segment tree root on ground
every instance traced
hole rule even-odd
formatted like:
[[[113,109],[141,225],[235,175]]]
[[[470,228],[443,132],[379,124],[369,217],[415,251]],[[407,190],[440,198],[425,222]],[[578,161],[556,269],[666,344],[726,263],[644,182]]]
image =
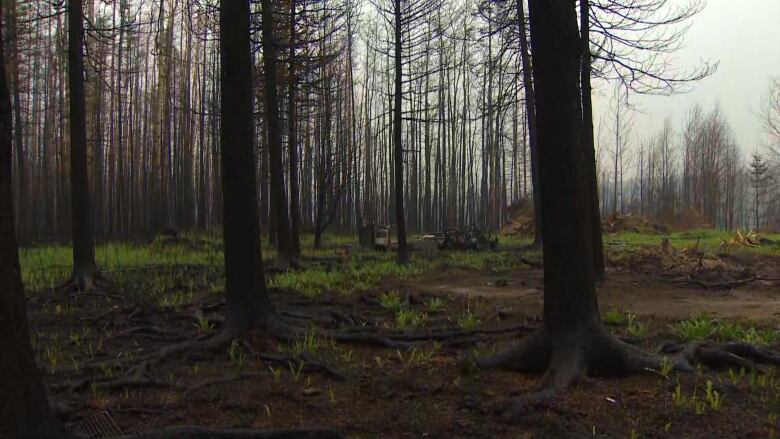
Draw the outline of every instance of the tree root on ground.
[[[780,366],[780,353],[769,349],[739,342],[719,344],[707,342],[679,343],[668,343],[662,347],[659,354],[648,353],[611,335],[601,323],[579,328],[553,334],[543,326],[508,350],[490,357],[475,359],[473,366],[480,368],[500,368],[529,373],[543,373],[538,390],[507,401],[498,407],[499,411],[506,420],[515,419],[533,406],[545,403],[570,386],[586,379],[588,375],[605,376],[620,376],[658,371],[670,366],[678,372],[694,372],[693,365],[700,364],[713,369],[736,368],[761,372],[766,371],[765,365]]]
[[[418,342],[429,341],[442,341],[445,345],[454,346],[461,344],[469,345],[490,338],[490,336],[523,331],[528,331],[535,329],[522,324],[498,328],[490,328],[470,330],[459,330],[448,327],[432,328],[413,333],[384,331],[375,327],[353,327],[338,331],[325,332],[324,334],[337,342],[365,344],[396,349],[409,349],[417,346]]]
[[[68,391],[73,392],[79,391],[89,384],[98,389],[133,388],[168,388],[174,386],[170,383],[158,380],[151,376],[150,371],[152,365],[148,360],[132,368],[127,376],[116,378],[107,377],[89,378],[82,379],[73,383],[68,387]]]
[[[307,372],[320,372],[325,374],[338,381],[345,381],[346,377],[341,373],[326,365],[313,360],[309,355],[304,353],[297,357],[293,356],[265,353],[257,353],[258,358],[264,361],[287,365],[297,368],[302,367],[302,371]],[[298,363],[295,365],[292,363]]]
[[[86,293],[93,293],[97,291],[104,291],[110,288],[111,284],[102,274],[100,271],[95,271],[90,273],[76,274],[71,275],[63,284],[52,288],[44,289],[43,292],[48,292],[65,291],[69,293],[83,294]]]
[[[701,364],[712,369],[743,368],[748,371],[754,371],[761,372],[765,371],[764,365],[780,366],[780,353],[769,349],[742,342],[734,342],[719,344],[708,342],[692,342],[683,344],[667,343],[661,349],[661,353],[679,355],[690,364]]]
[[[585,380],[588,375],[605,376],[620,376],[647,372],[651,370],[659,370],[666,360],[661,356],[645,352],[614,337],[599,323],[592,323],[583,327],[562,331],[552,332],[543,326],[508,350],[490,357],[476,359],[474,366],[481,368],[498,368],[531,373],[544,373],[537,391],[511,399],[503,403],[498,409],[505,420],[512,420],[523,414],[531,407],[548,400],[575,383]],[[673,364],[674,370],[689,371],[693,370],[687,361],[680,359]]]
[[[221,429],[193,426],[179,426],[166,428],[162,430],[144,433],[136,435],[124,436],[119,439],[164,439],[178,437],[184,437],[192,439],[341,439],[345,436],[335,430],[319,429],[281,430],[230,429]]]

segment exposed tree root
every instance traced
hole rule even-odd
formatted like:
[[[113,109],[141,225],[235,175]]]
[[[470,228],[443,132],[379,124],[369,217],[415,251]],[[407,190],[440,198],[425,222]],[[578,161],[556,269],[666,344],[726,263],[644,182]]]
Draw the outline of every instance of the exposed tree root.
[[[532,261],[524,257],[519,257],[518,260],[524,264],[529,266],[533,268],[539,269],[543,268],[543,263],[541,262],[536,261]],[[534,250],[534,248],[530,248],[527,250]]]
[[[189,340],[179,343],[167,346],[158,351],[157,356],[161,359],[165,359],[178,354],[197,350],[216,351],[226,349],[234,339],[239,338],[242,334],[228,328],[226,328],[212,337],[205,339],[197,339]]]
[[[306,354],[301,354],[301,356],[297,357],[267,353],[259,353],[258,356],[261,360],[271,362],[287,365],[297,363],[297,367],[303,366],[303,371],[308,372],[321,372],[339,381],[345,381],[346,377],[342,374],[326,365],[316,361]]]
[[[83,379],[71,384],[68,389],[71,392],[79,391],[89,384],[98,389],[133,388],[165,388],[172,387],[171,383],[160,381],[151,376],[150,371],[152,363],[145,361],[132,369],[127,376],[114,379],[107,377],[89,378]]]
[[[317,429],[283,430],[226,429],[221,429],[193,426],[179,426],[177,427],[170,427],[162,430],[129,436],[125,436],[119,439],[165,439],[177,437],[195,439],[341,439],[345,436],[335,430]]]
[[[74,274],[61,286],[54,289],[64,290],[68,292],[79,293],[92,293],[96,291],[106,291],[110,286],[109,281],[98,271]]]
[[[413,347],[414,343],[406,341],[399,341],[374,333],[327,333],[328,336],[339,342],[356,343],[385,347],[399,349],[407,349]]]
[[[780,353],[765,348],[757,347],[747,343],[738,342],[719,344],[705,342],[694,342],[685,344],[667,344],[662,347],[661,353],[676,354],[682,356],[689,364],[701,364],[711,369],[740,368],[750,371],[764,371],[764,365],[780,366]]]
[[[712,283],[693,278],[675,279],[663,279],[664,281],[672,283],[690,284],[692,283],[709,290],[718,290],[729,289],[751,283],[755,281],[775,281],[776,279],[757,277],[759,276],[752,276],[746,278],[723,282]]]
[[[476,366],[482,368],[500,368],[531,373],[544,373],[537,391],[507,401],[499,409],[505,420],[514,419],[526,412],[529,407],[550,399],[573,384],[583,380],[589,375],[606,376],[620,376],[638,373],[646,373],[650,370],[658,370],[665,360],[661,356],[648,353],[615,338],[599,323],[592,323],[583,327],[554,332],[543,326],[508,350],[493,356],[476,360]],[[688,362],[681,359],[675,359],[674,368],[683,371],[693,370]]]
[[[457,345],[459,340],[466,344],[472,344],[482,339],[489,338],[484,336],[531,330],[534,329],[522,324],[500,328],[468,330],[454,330],[450,327],[432,328],[413,333],[383,331],[379,328],[373,327],[353,327],[340,331],[324,333],[329,337],[338,342],[366,344],[397,349],[408,349],[416,346],[417,342],[428,341],[443,341],[448,345]]]

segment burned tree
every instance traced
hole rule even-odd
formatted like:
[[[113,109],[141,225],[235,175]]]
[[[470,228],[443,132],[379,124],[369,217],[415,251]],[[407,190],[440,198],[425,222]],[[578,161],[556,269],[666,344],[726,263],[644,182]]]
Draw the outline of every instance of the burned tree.
[[[597,277],[603,276],[605,272],[604,255],[601,222],[599,207],[597,171],[593,124],[593,110],[592,106],[590,34],[589,0],[580,0],[580,34],[582,49],[580,68],[580,80],[583,123],[582,146],[588,162],[587,168],[588,172],[587,181],[589,195],[592,201],[590,210],[593,245],[593,256],[594,272]]]
[[[68,81],[70,93],[70,142],[71,154],[70,158],[71,176],[73,260],[73,270],[70,281],[80,290],[94,288],[95,277],[99,274],[95,258],[93,220],[87,169],[87,147],[84,81],[83,77],[84,65],[82,52],[84,36],[82,4],[84,0],[70,0],[68,11]]]
[[[507,414],[515,414],[528,402],[554,394],[589,373],[614,375],[643,372],[647,367],[659,367],[662,358],[644,352],[615,338],[604,326],[599,316],[593,271],[592,230],[591,199],[587,182],[590,157],[582,150],[583,118],[581,107],[580,74],[581,43],[574,4],[566,0],[530,0],[532,50],[534,59],[541,185],[544,268],[544,299],[543,322],[542,327],[507,352],[479,360],[477,364],[482,367],[499,367],[528,372],[545,372],[541,391],[512,401],[507,407]]]
[[[259,222],[258,218],[252,112],[252,93],[249,1],[222,1],[220,16],[220,58],[222,71],[221,82],[221,135],[224,221],[223,225],[227,305],[227,340],[252,328],[267,328],[272,314],[271,306],[266,287],[261,254]],[[272,11],[263,7],[263,18]]]
[[[61,426],[50,410],[38,370],[31,344],[25,307],[24,290],[21,279],[15,230],[11,175],[12,155],[11,109],[6,74],[0,74],[0,203],[0,285],[4,286],[0,298],[0,348],[4,352],[0,359],[0,392],[3,396],[0,401],[0,437],[62,437],[64,433]],[[0,72],[5,72],[4,45],[0,43]],[[0,37],[2,34],[2,12],[0,12]]]
[[[276,74],[277,56],[277,44],[274,34],[274,19],[273,2],[265,1],[262,4],[263,30],[262,34],[265,89],[265,122],[267,126],[270,167],[270,178],[272,214],[274,219],[279,264],[283,267],[295,262],[296,254],[292,239],[285,186],[281,132]]]
[[[536,109],[536,102],[533,79],[533,69],[530,58],[528,44],[526,19],[522,0],[517,0],[517,15],[520,45],[520,54],[522,65],[526,115],[531,161],[532,198],[534,205],[535,232],[533,246],[541,248],[542,242],[541,193],[539,179],[537,122]]]

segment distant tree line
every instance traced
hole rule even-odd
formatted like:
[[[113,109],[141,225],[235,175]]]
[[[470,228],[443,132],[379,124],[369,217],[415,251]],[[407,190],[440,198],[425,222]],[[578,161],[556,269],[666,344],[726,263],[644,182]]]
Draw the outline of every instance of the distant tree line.
[[[261,2],[251,2],[253,105],[259,219],[264,236],[280,247],[284,260],[295,262],[301,232],[314,232],[318,246],[325,230],[348,232],[365,222],[397,224],[399,206],[411,234],[470,224],[498,231],[508,218],[510,204],[539,204],[535,176],[535,112],[527,8],[523,1],[461,0],[444,4],[439,0],[401,1],[397,24],[395,4],[389,1],[329,0],[285,0],[273,3],[275,63],[277,120],[266,111],[267,52],[261,40]],[[166,229],[217,231],[223,222],[220,129],[219,9],[217,0],[120,0],[109,3],[86,0],[83,5],[87,168],[94,231],[97,240],[149,238]],[[62,3],[5,0],[9,86],[13,119],[13,172],[17,234],[21,243],[71,239],[71,181],[66,47],[68,20]],[[597,135],[593,143],[599,155],[592,180],[597,180],[601,214],[636,212],[650,217],[694,207],[716,226],[731,227],[751,222],[748,173],[746,164],[730,170],[736,150],[723,117],[692,113],[690,141],[674,146],[666,140],[682,136],[671,133],[642,142],[619,138],[614,146]],[[714,71],[708,63],[676,77],[659,58],[679,48],[686,24],[704,5],[693,0],[675,6],[667,0],[600,1],[580,2],[582,35],[590,56],[583,78],[611,81],[634,93],[671,93]],[[773,192],[768,178],[760,181],[762,225],[771,226]],[[674,29],[651,40],[640,36],[645,28]],[[591,113],[590,93],[584,93],[583,110]],[[396,75],[396,57],[401,62],[399,90]],[[714,124],[714,131],[706,135],[700,128]]]

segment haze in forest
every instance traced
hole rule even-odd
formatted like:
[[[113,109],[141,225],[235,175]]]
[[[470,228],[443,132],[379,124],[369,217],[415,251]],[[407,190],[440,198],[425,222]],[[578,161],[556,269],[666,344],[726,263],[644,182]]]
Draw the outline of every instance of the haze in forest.
[[[719,62],[718,70],[709,77],[692,84],[690,92],[667,96],[649,96],[631,95],[630,101],[640,112],[636,115],[635,136],[636,141],[649,137],[660,130],[666,117],[671,117],[675,132],[679,133],[681,123],[691,106],[698,103],[707,111],[718,105],[732,128],[739,148],[747,155],[752,152],[764,142],[760,119],[757,115],[762,97],[766,95],[769,79],[780,71],[780,0],[709,0],[704,10],[693,19],[682,49],[671,58],[675,68],[691,68],[704,60]],[[613,92],[611,86],[602,81],[594,81],[594,125],[598,128],[602,116],[607,114]]]

